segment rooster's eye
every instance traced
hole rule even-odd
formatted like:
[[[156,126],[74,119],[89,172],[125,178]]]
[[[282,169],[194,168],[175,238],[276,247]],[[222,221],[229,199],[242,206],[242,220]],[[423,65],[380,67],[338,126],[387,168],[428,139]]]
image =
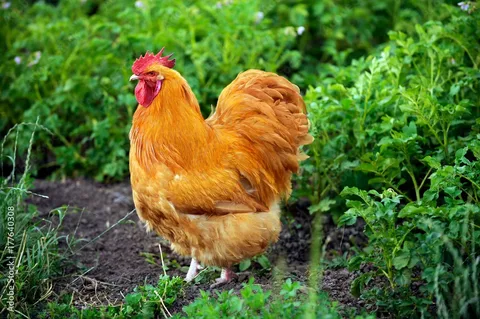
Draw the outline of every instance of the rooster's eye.
[[[154,76],[155,74],[155,72],[153,71],[151,71],[146,74],[146,75],[150,76]]]

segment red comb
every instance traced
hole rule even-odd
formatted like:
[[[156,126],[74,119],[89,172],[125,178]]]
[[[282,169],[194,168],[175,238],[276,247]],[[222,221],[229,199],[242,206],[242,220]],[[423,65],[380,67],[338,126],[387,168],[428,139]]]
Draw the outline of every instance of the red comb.
[[[140,58],[136,59],[132,67],[132,72],[137,75],[142,73],[146,68],[153,63],[158,63],[169,68],[173,68],[175,64],[175,59],[169,60],[169,59],[173,54],[166,56],[161,57],[164,50],[163,47],[155,56],[153,53],[147,51],[147,52],[144,56],[140,56]]]

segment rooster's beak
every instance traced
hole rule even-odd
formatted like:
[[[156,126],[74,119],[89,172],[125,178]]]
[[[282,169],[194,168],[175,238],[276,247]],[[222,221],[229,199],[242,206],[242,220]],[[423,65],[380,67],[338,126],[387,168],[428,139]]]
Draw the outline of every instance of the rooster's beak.
[[[138,80],[139,78],[140,77],[134,74],[130,77],[129,81]]]

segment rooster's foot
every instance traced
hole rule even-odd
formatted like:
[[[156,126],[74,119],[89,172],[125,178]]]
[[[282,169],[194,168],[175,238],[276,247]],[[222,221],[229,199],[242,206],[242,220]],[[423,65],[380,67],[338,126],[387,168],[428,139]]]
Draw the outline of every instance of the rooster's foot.
[[[215,283],[210,286],[211,289],[220,287],[229,282],[233,280],[233,279],[237,279],[238,277],[231,269],[227,268],[223,268],[221,274],[220,278],[217,278]]]
[[[198,262],[195,258],[192,258],[190,266],[186,276],[185,279],[186,282],[190,282],[197,276],[198,272],[199,269],[203,269],[203,268]]]

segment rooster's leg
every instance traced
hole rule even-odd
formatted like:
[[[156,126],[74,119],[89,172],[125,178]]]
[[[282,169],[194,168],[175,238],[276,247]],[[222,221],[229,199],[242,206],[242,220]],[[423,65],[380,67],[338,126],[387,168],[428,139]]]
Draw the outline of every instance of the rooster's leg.
[[[223,268],[221,274],[220,278],[218,278],[216,279],[216,283],[211,285],[210,288],[215,288],[223,285],[238,277],[230,268]]]
[[[195,258],[192,258],[190,266],[186,276],[185,281],[189,282],[193,280],[196,276],[197,274],[197,270],[203,268],[198,262]]]

